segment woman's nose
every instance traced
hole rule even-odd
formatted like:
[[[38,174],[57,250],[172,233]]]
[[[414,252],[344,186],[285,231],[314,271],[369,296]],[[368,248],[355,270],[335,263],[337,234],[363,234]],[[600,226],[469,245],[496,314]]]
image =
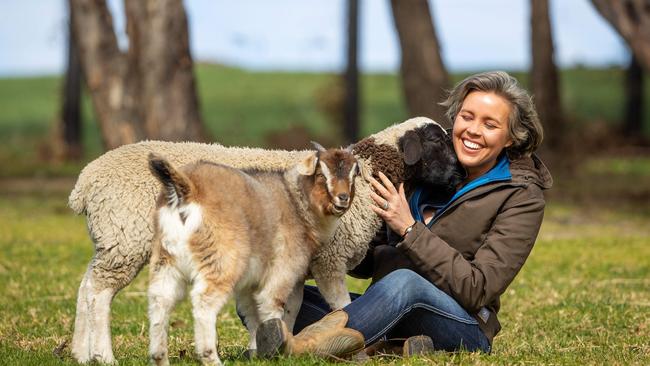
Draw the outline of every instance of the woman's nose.
[[[480,133],[480,129],[479,122],[475,120],[474,120],[470,122],[466,129],[469,134],[475,135],[479,135]]]

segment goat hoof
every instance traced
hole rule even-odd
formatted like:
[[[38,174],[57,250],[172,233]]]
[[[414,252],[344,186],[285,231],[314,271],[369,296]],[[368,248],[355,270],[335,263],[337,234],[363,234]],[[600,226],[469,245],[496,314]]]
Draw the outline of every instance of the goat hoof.
[[[256,357],[265,358],[271,358],[278,355],[283,352],[288,340],[288,334],[286,333],[284,325],[280,319],[274,318],[264,322],[258,327],[256,335],[257,353]]]

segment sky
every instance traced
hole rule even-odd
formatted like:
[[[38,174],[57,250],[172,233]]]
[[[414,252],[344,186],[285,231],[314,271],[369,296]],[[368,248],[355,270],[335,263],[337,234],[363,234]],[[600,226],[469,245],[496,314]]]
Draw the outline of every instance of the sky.
[[[341,71],[345,66],[345,0],[184,0],[189,19],[191,49],[195,61],[215,62],[250,70]],[[529,0],[430,0],[430,6],[441,46],[441,54],[447,68],[452,71],[477,71],[490,69],[527,70],[530,64]],[[66,0],[0,0],[0,76],[57,74],[64,71],[67,13]],[[593,8],[589,0],[550,0],[556,62],[560,67],[625,65],[629,59],[629,52],[623,41]],[[400,63],[399,45],[391,14],[389,0],[360,0],[360,38],[359,61],[362,70],[368,72],[396,72]],[[121,48],[127,48],[128,41],[124,33],[124,19],[122,1],[108,0]]]

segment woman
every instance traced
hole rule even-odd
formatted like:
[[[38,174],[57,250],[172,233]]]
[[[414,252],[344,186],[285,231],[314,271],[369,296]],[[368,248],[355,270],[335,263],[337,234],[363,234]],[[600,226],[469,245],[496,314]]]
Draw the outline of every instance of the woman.
[[[362,296],[355,296],[351,304],[319,321],[330,310],[315,288],[306,288],[295,331],[299,331],[308,324],[315,323],[294,337],[282,330],[277,345],[288,353],[319,352],[341,356],[363,346],[361,334],[367,347],[380,339],[405,338],[421,335],[430,337],[433,348],[452,351],[462,349],[490,353],[493,338],[501,328],[497,316],[500,306],[499,298],[520,270],[532,249],[542,221],[545,203],[542,191],[551,187],[552,180],[548,170],[533,153],[541,142],[543,132],[530,97],[514,78],[504,72],[487,72],[468,77],[453,88],[443,105],[448,108],[447,115],[453,122],[452,141],[460,163],[466,171],[466,178],[448,202],[435,202],[424,188],[419,188],[407,199],[402,185],[396,187],[382,174],[372,184],[376,192],[372,196],[376,204],[373,209],[399,237],[398,243],[373,243],[365,260],[352,274],[363,277],[373,276],[373,283]],[[337,330],[351,328],[361,333],[358,337],[342,336]],[[265,325],[260,330],[262,343],[268,340],[271,326]]]

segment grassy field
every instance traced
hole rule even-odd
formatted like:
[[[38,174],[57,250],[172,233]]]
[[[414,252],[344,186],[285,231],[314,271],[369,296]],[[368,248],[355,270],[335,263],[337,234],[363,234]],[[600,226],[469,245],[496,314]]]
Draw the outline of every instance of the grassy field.
[[[500,318],[504,328],[496,339],[492,355],[446,352],[408,360],[385,357],[371,360],[369,364],[420,365],[435,363],[449,364],[650,365],[650,157],[645,153],[618,155],[603,153],[585,156],[581,164],[566,171],[554,170],[556,185],[549,193],[549,204],[540,237],[525,267],[504,295]],[[75,217],[67,206],[67,196],[82,165],[103,152],[87,98],[84,103],[86,156],[82,163],[57,165],[47,161],[46,143],[56,111],[59,78],[0,79],[0,274],[0,365],[57,365],[74,364],[67,346],[56,355],[52,351],[71,338],[78,284],[93,253],[83,217]],[[216,141],[227,144],[270,146],[278,135],[298,130],[325,141],[337,142],[337,131],[322,108],[322,101],[333,88],[333,75],[253,73],[202,64],[197,70],[204,119]],[[620,117],[621,101],[620,70],[565,70],[562,76],[565,105],[574,129],[614,125]],[[146,272],[142,274],[116,297],[112,314],[113,347],[120,365],[147,365]],[[389,75],[371,75],[363,77],[363,135],[405,118],[396,77]],[[282,359],[271,362],[247,362],[243,357],[247,335],[230,305],[219,317],[220,355],[229,364],[328,365],[328,361],[315,358]],[[176,364],[197,364],[193,357],[192,322],[187,301],[174,312],[170,339],[171,361]],[[367,283],[350,279],[351,290],[362,291]]]
[[[650,213],[642,211],[594,210],[553,202],[549,206],[540,237],[525,267],[503,297],[501,317],[504,328],[495,341],[493,354],[445,353],[409,360],[382,358],[372,360],[371,364],[425,364],[432,361],[451,364],[587,364],[601,365],[630,364],[647,365],[650,361]],[[74,364],[67,347],[58,357],[52,351],[62,342],[71,340],[77,287],[92,252],[83,217],[74,217],[66,206],[65,190],[40,193],[10,192],[0,195],[0,297],[2,320],[0,326],[0,363],[10,365],[43,365]],[[146,273],[142,273],[137,280],[118,295],[114,303],[112,328],[115,353],[121,365],[147,365]],[[173,315],[170,342],[171,361],[177,364],[194,364],[190,305],[185,301]],[[229,363],[248,363],[242,356],[246,343],[245,330],[234,314],[234,307],[230,305],[221,315],[218,326],[221,338],[220,353]],[[325,360],[302,358],[278,360],[267,364],[327,364]],[[366,283],[352,279],[349,286],[356,291],[362,291]]]

